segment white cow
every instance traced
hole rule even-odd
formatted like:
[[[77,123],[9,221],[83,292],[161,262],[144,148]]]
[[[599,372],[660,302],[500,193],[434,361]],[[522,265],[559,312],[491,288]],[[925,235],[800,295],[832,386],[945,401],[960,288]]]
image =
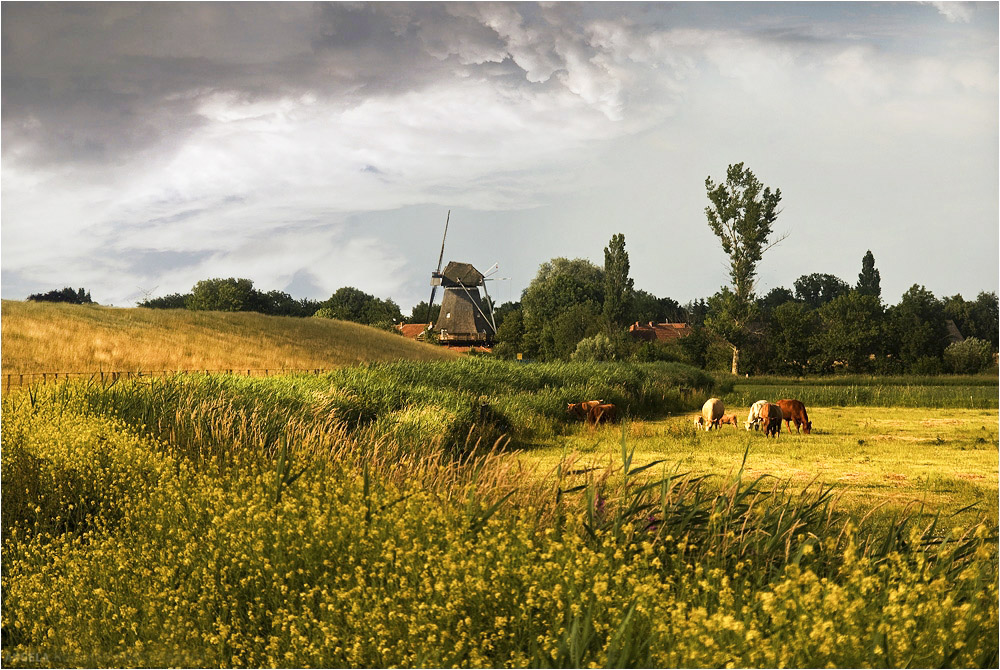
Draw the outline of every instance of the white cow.
[[[717,429],[720,427],[720,422],[725,410],[723,402],[718,398],[711,398],[704,403],[702,410],[702,418],[705,425],[705,431],[709,430],[713,427]]]
[[[762,423],[761,412],[768,401],[764,400],[759,400],[753,404],[749,412],[745,427],[747,431],[752,430],[760,430]]]

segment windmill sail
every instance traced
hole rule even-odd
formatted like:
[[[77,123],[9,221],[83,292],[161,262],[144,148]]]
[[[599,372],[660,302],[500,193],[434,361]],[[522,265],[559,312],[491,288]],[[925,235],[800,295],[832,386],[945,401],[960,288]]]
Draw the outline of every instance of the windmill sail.
[[[436,272],[431,276],[437,276],[441,271],[441,267],[450,218],[450,210],[448,210],[444,232]],[[428,305],[427,317],[429,330],[430,324],[432,317],[432,310],[438,283],[435,283],[432,279],[432,289]]]

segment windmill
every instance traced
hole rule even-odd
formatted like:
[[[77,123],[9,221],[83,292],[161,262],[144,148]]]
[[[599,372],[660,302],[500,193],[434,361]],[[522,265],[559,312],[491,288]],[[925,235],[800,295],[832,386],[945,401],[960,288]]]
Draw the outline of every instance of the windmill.
[[[430,314],[437,287],[441,286],[443,290],[441,307],[437,323],[428,325],[428,330],[434,330],[437,334],[439,342],[446,344],[490,345],[496,330],[492,301],[487,293],[485,282],[487,278],[469,263],[451,261],[442,272],[441,267],[450,214],[449,210],[437,268],[431,275],[432,291],[428,310]],[[481,286],[486,300],[479,294]],[[491,268],[489,274],[496,272],[495,268]]]

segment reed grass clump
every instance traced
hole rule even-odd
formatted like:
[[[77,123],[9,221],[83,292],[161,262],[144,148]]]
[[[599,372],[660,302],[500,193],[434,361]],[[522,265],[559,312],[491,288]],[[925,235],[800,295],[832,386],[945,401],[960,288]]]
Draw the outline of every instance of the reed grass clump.
[[[614,403],[627,415],[651,417],[695,408],[712,388],[715,380],[698,370],[678,364],[560,364],[527,366],[475,357],[439,364],[385,363],[348,368],[324,375],[292,375],[285,377],[251,378],[228,375],[177,375],[160,378],[122,380],[108,386],[92,383],[69,383],[38,388],[16,396],[21,403],[38,394],[92,414],[113,416],[155,436],[172,454],[221,463],[273,459],[282,440],[292,445],[323,443],[322,435],[345,431],[370,430],[414,451],[437,444],[455,453],[466,453],[477,445],[489,446],[501,439],[515,447],[542,436],[558,435],[568,430],[573,417],[566,415],[566,404],[593,397]]]

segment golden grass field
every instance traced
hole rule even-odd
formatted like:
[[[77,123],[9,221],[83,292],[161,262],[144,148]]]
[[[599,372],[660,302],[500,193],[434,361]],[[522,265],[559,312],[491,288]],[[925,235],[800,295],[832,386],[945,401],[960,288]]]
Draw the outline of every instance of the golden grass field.
[[[780,437],[770,440],[761,433],[725,426],[719,431],[696,430],[693,424],[694,415],[581,429],[569,437],[520,456],[525,462],[537,465],[539,472],[551,472],[567,454],[573,457],[572,469],[620,467],[623,430],[627,448],[634,449],[634,468],[663,458],[666,462],[649,471],[657,475],[674,470],[726,477],[738,473],[745,453],[744,479],[761,477],[800,490],[808,484],[832,486],[840,508],[862,516],[870,511],[882,517],[900,512],[916,513],[923,503],[925,513],[941,512],[944,518],[974,502],[977,507],[959,514],[963,523],[981,515],[996,525],[998,517],[998,412],[993,409],[953,409],[861,407],[809,407],[814,427],[811,435],[787,433],[783,425]]]
[[[409,340],[395,334],[354,323],[325,319],[270,316],[247,312],[209,312],[139,308],[116,308],[92,305],[3,301],[0,310],[2,326],[2,369],[5,374],[59,372],[198,370],[328,369],[370,361],[409,360],[423,361],[450,360],[458,355],[445,349]]]

